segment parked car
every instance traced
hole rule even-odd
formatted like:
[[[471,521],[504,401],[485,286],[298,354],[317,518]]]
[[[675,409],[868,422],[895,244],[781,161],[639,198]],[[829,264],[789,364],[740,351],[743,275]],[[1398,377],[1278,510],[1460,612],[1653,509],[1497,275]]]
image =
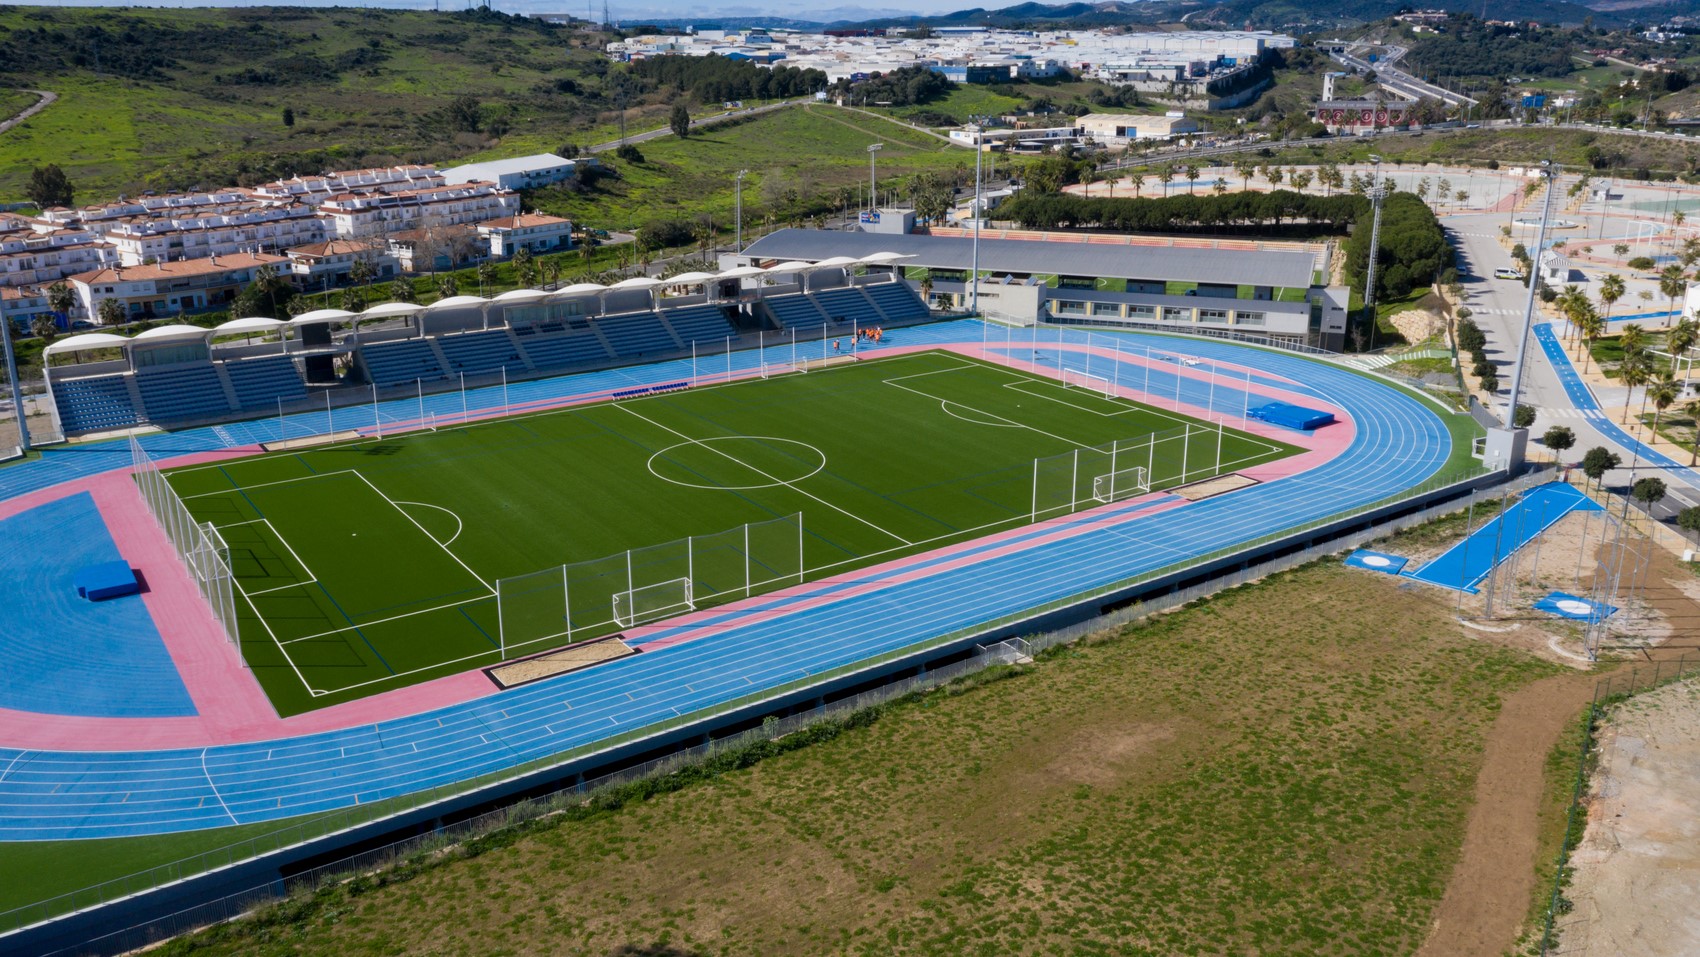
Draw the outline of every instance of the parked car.
[[[1520,272],[1514,268],[1506,267],[1495,268],[1494,275],[1495,279],[1512,280],[1520,280],[1523,278]]]

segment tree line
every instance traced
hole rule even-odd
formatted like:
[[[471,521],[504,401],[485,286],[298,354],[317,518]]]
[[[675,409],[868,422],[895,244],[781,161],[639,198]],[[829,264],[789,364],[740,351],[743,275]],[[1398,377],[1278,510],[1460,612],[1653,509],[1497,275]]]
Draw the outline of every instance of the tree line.
[[[1090,198],[1071,194],[1024,191],[998,209],[997,216],[1031,229],[1098,229],[1120,231],[1169,233],[1210,232],[1225,228],[1265,234],[1290,234],[1294,232],[1340,233],[1360,217],[1370,204],[1358,195],[1318,196],[1281,189],[1268,192],[1242,192],[1217,195],[1182,195],[1160,198],[1125,197],[1113,198]]]
[[[633,62],[629,68],[632,73],[658,86],[669,86],[689,94],[700,102],[720,102],[753,99],[780,99],[808,95],[827,87],[827,75],[820,70],[785,67],[762,68],[752,63],[715,56],[659,56]]]

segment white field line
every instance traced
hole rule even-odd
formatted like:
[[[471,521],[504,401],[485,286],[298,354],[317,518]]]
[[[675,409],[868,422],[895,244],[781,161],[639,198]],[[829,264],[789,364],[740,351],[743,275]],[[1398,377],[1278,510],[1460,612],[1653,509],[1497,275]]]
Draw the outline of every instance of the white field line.
[[[213,782],[206,764],[206,754],[208,749],[204,747],[201,752],[200,756],[201,770],[209,788],[217,799],[222,809],[234,824],[241,824],[231,811]]]
[[[331,472],[317,473],[310,475],[250,485],[234,485],[230,488],[181,497],[185,500],[206,497],[228,495],[232,492],[241,492],[253,489],[262,488],[346,474],[354,472],[353,468]]]
[[[457,513],[448,508],[428,503],[398,500],[393,504],[416,506],[430,508],[447,513],[457,521],[457,530],[448,541],[439,543],[445,548],[456,540],[464,530],[464,522]]]
[[[439,542],[402,508],[361,474],[358,470],[350,469],[349,471],[362,481],[419,530],[429,540],[438,545],[443,551],[489,591],[492,596],[496,593],[494,587],[450,551],[444,543]]]

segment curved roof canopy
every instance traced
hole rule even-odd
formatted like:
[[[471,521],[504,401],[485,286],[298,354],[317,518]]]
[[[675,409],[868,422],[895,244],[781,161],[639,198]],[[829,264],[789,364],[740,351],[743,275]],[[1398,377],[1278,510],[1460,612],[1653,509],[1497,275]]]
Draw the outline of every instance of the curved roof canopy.
[[[295,327],[311,324],[344,321],[355,318],[356,314],[348,311],[337,309],[321,309],[308,312],[295,317],[288,321],[288,325]]]
[[[439,300],[424,307],[427,311],[442,308],[457,308],[473,306],[483,306],[490,301],[478,296],[468,295],[458,295]],[[402,305],[395,303],[390,303],[389,305]]]
[[[721,277],[717,275],[703,272],[689,272],[664,278],[663,282],[668,286],[685,285],[695,285],[713,281]]]
[[[814,268],[818,269],[825,268],[834,268],[845,267],[859,264],[863,261],[855,257],[841,256],[835,256],[824,260],[814,263]]]
[[[602,284],[591,282],[584,282],[575,284],[555,291],[552,296],[560,296],[581,295],[605,292],[609,287]]]
[[[46,346],[43,351],[45,355],[92,350],[123,346],[132,342],[129,338],[108,333],[88,333],[58,340]]]
[[[864,257],[859,261],[866,264],[874,265],[883,264],[905,259],[915,258],[914,254],[902,254],[890,251],[880,251]]]
[[[403,316],[410,316],[422,311],[425,307],[417,304],[392,301],[380,304],[365,310],[359,314],[359,319],[376,319]]]
[[[516,289],[496,296],[492,301],[497,302],[520,302],[531,301],[547,297],[550,293],[544,290],[536,289]]]
[[[789,261],[770,267],[766,272],[775,273],[785,273],[808,272],[816,268],[816,264],[800,261]]]
[[[747,265],[734,268],[718,274],[720,279],[738,279],[765,275],[769,271],[759,267]]]
[[[627,278],[608,287],[615,290],[636,289],[651,289],[666,284],[664,281],[645,276]]]
[[[214,335],[227,335],[275,331],[286,324],[282,321],[274,319],[261,317],[253,317],[232,320],[223,323],[211,330]]]
[[[148,329],[135,335],[130,341],[139,342],[168,339],[175,339],[199,337],[204,338],[212,333],[211,329],[183,324],[172,324]]]

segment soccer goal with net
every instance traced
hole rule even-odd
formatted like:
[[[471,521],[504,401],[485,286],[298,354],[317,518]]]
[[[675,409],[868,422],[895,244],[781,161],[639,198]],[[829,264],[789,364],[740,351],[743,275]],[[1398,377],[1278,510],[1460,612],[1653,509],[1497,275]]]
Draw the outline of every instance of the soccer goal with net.
[[[763,362],[760,368],[760,376],[765,379],[807,370],[806,364],[800,366],[789,362],[777,362],[773,363]]]
[[[1111,472],[1096,476],[1093,481],[1093,498],[1102,503],[1109,503],[1151,491],[1146,467],[1136,466]]]
[[[691,578],[678,578],[614,593],[612,601],[613,620],[623,629],[696,609]]]
[[[1102,395],[1106,397],[1114,397],[1114,392],[1111,381],[1106,377],[1093,374],[1079,369],[1063,368],[1061,377],[1065,388],[1076,388],[1085,389]]]

